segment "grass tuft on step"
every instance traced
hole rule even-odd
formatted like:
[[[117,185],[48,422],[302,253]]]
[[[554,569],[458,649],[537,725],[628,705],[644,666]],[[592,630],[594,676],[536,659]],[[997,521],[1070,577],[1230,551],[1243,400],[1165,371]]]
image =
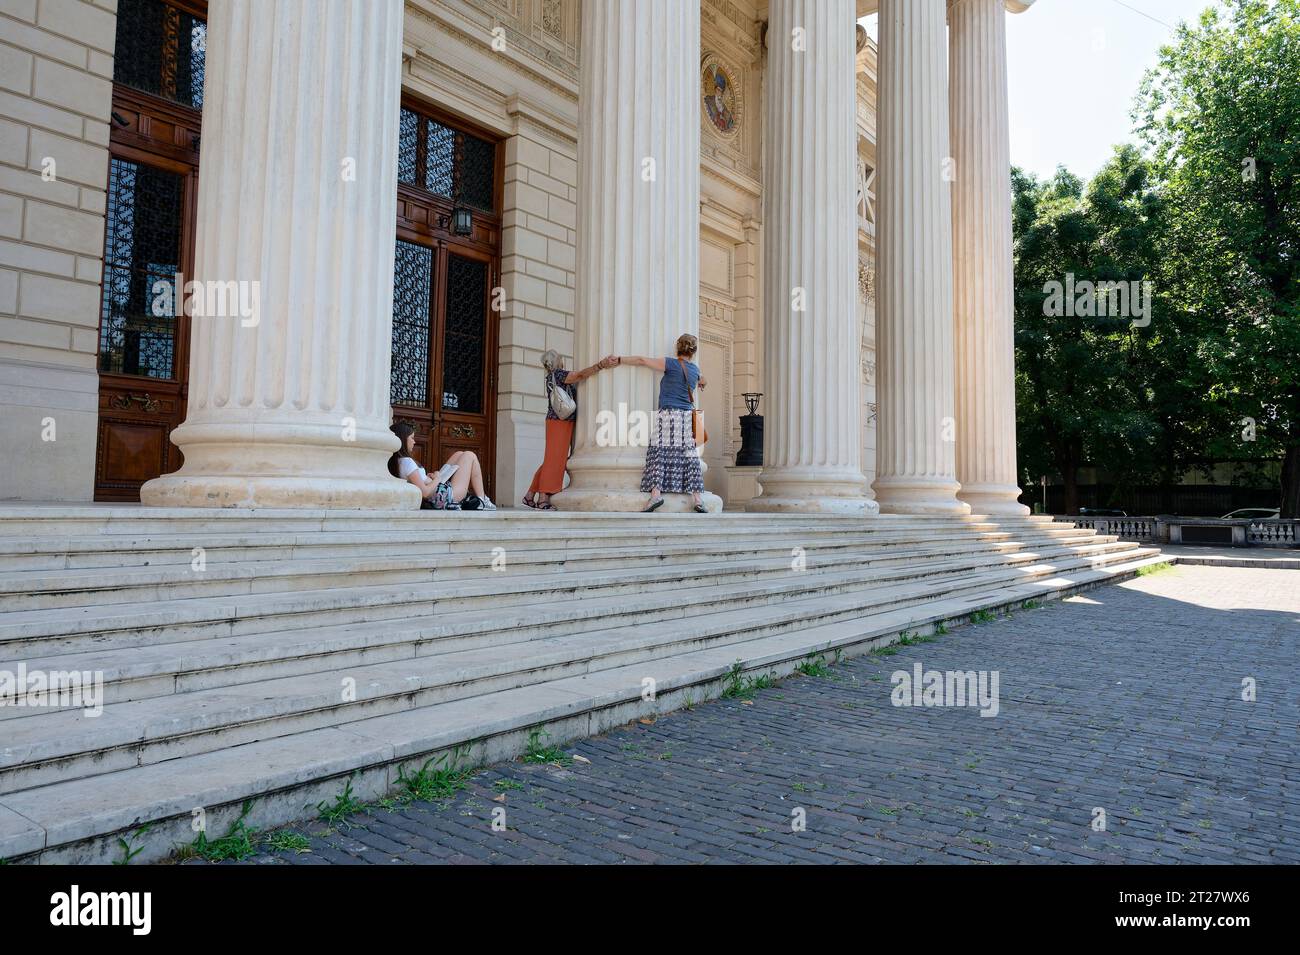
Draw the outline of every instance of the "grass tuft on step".
[[[543,740],[549,738],[550,734],[541,729],[530,730],[528,746],[522,758],[525,763],[540,764],[550,764],[565,767],[572,765],[574,759],[558,747],[545,745]]]
[[[183,860],[197,858],[212,862],[218,862],[230,860],[239,861],[254,855],[260,840],[257,831],[247,826],[245,821],[253,806],[253,800],[246,800],[242,805],[240,814],[232,823],[223,836],[213,840],[208,839],[206,831],[200,831],[197,837],[190,845],[182,847],[176,853],[178,859]]]

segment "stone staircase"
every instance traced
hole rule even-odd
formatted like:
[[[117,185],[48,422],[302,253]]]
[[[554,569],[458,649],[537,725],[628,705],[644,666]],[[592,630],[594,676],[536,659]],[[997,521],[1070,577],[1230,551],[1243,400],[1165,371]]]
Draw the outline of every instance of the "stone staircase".
[[[264,828],[308,816],[350,782],[357,798],[374,798],[394,787],[400,770],[446,755],[470,765],[517,755],[541,732],[552,745],[719,694],[738,673],[788,673],[811,655],[852,654],[986,610],[1043,600],[1124,577],[1165,559],[1156,550],[1048,519],[838,518],[807,515],[596,514],[154,510],[136,507],[90,505],[0,507],[0,673],[92,673],[102,678],[102,713],[92,716],[34,688],[24,706],[0,705],[0,859],[100,863],[120,856],[119,837],[144,848],[137,860],[155,860],[194,838],[191,820],[201,808],[210,833],[220,834],[250,799],[249,824]]]

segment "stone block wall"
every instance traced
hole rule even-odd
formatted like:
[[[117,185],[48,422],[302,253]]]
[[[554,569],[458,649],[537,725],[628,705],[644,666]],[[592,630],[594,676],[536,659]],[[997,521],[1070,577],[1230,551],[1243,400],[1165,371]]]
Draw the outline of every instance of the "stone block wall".
[[[0,0],[0,448],[0,500],[89,500],[92,496],[97,421],[98,379],[96,369],[116,14],[116,0]]]

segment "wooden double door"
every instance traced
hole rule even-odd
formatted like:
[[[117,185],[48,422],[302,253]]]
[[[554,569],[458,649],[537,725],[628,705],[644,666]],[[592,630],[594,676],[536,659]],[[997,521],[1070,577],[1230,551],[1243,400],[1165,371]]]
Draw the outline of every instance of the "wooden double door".
[[[481,460],[488,494],[494,495],[496,383],[495,379],[496,325],[492,304],[493,289],[498,286],[496,255],[475,245],[443,239],[431,242],[415,233],[399,228],[395,258],[391,396],[394,419],[408,421],[416,428],[415,459],[432,472],[457,450],[473,450]]]
[[[176,276],[190,277],[192,271],[206,52],[206,0],[117,0],[98,358],[99,396],[94,488],[95,500],[135,501],[144,482],[180,467],[183,457],[169,436],[185,415],[190,330]]]
[[[137,501],[142,483],[180,467],[183,455],[170,439],[171,431],[185,418],[190,324],[183,311],[183,287],[177,288],[177,274],[188,280],[192,270],[195,205],[197,200],[199,111],[159,102],[156,98],[119,88],[114,97],[108,185],[99,350],[99,401],[94,498],[103,501]]]

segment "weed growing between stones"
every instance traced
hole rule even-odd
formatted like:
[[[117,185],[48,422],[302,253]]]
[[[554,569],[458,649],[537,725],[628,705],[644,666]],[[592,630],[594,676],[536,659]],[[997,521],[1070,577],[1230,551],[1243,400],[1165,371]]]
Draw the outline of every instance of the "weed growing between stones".
[[[539,728],[530,731],[528,746],[526,751],[522,758],[525,763],[542,764],[550,764],[566,767],[570,766],[573,761],[571,757],[558,747],[544,745],[542,741],[551,735]]]
[[[117,842],[122,854],[118,859],[113,861],[113,865],[128,865],[132,859],[146,848],[142,845],[133,847],[133,843],[138,839],[147,834],[152,827],[153,823],[148,823],[138,829],[127,838],[119,837]]]
[[[310,852],[310,840],[303,834],[290,830],[284,830],[271,834],[264,840],[263,844],[272,851],[294,852],[300,854]]]
[[[319,814],[318,818],[332,826],[348,824],[348,817],[367,808],[365,803],[353,796],[351,779],[349,779],[341,793],[335,799],[333,803],[323,801],[317,804]]]
[[[721,694],[724,699],[738,699],[750,701],[757,690],[770,688],[774,683],[772,674],[765,674],[755,677],[749,677],[744,674],[741,662],[738,659],[727,673],[727,685]]]
[[[831,672],[824,655],[817,655],[809,654],[807,658],[795,668],[797,672],[809,677],[824,677],[829,676]]]
[[[454,765],[442,766],[448,755],[444,753],[437,760],[429,759],[415,773],[407,774],[405,766],[399,770],[397,803],[403,804],[415,801],[444,801],[452,798],[466,787],[466,783],[477,770],[470,768],[455,769]]]
[[[242,805],[240,814],[232,823],[224,835],[214,840],[209,840],[206,831],[200,831],[195,840],[188,846],[182,847],[177,853],[177,858],[184,859],[198,858],[213,862],[244,859],[255,854],[260,838],[257,831],[247,826],[245,821],[253,806],[253,800],[246,800]],[[350,793],[350,781],[345,792]]]

